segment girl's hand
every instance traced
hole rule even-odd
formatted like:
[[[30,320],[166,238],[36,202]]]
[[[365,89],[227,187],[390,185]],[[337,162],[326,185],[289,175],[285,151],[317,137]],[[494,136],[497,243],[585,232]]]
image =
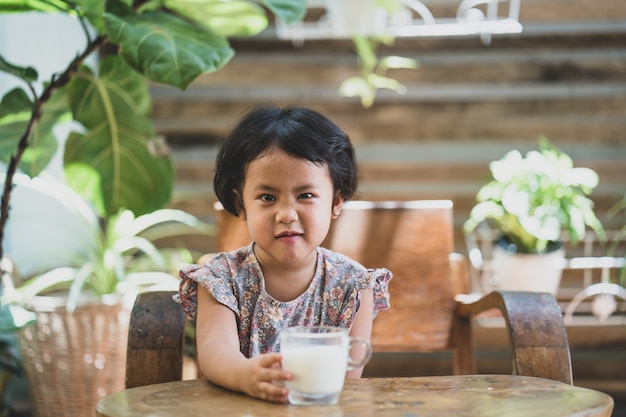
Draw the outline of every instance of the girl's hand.
[[[268,401],[283,403],[287,401],[288,390],[284,386],[284,381],[293,379],[293,375],[281,369],[282,356],[277,353],[267,354],[248,359],[240,352],[236,319],[233,311],[218,302],[205,290],[198,290],[198,317],[206,317],[210,320],[196,320],[196,335],[198,355],[198,361],[202,374],[211,382],[231,390],[241,392],[253,397]]]
[[[247,372],[242,372],[242,379],[239,384],[244,392],[253,397],[272,402],[283,403],[287,402],[288,389],[283,386],[283,381],[291,380],[293,375],[281,369],[282,356],[277,353],[270,353],[247,359]]]

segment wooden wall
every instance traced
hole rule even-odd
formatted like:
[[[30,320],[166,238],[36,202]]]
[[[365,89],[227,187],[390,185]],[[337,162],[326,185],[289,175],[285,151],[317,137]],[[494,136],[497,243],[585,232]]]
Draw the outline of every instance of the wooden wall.
[[[301,48],[267,34],[251,40],[231,40],[237,54],[227,66],[215,73],[200,77],[185,93],[164,86],[153,86],[154,120],[159,133],[165,135],[173,149],[178,175],[174,204],[211,221],[212,169],[216,146],[237,117],[245,110],[258,103],[310,105],[328,115],[350,134],[356,144],[361,170],[360,198],[378,199],[414,199],[447,198],[454,200],[456,223],[459,228],[474,202],[475,193],[488,176],[488,162],[501,156],[512,147],[525,151],[537,146],[539,136],[545,135],[573,157],[576,165],[592,167],[600,173],[600,184],[593,196],[600,215],[626,193],[626,8],[621,0],[523,0],[520,13],[524,31],[521,35],[494,36],[490,45],[485,45],[477,38],[398,38],[394,46],[380,51],[380,55],[395,54],[417,59],[421,67],[414,70],[393,70],[389,74],[407,86],[407,95],[380,90],[373,108],[363,109],[357,99],[340,98],[337,89],[344,78],[357,74],[356,56],[349,41],[306,41]],[[462,236],[457,233],[457,246],[463,251]]]

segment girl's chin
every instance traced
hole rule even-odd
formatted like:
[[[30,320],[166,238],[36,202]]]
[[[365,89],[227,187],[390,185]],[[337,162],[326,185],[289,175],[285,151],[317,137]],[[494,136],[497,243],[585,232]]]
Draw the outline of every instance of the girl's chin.
[[[271,251],[266,251],[264,256],[268,256],[276,260],[276,261],[287,265],[290,264],[296,265],[300,263],[305,262],[308,260],[316,260],[316,252],[314,249],[313,251],[306,249],[296,249],[291,245],[287,245],[290,247],[278,247],[274,246]]]

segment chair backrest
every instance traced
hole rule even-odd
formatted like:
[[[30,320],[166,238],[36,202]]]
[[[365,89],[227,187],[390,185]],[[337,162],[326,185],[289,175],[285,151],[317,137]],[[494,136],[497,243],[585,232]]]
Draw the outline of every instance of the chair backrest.
[[[449,350],[452,345],[450,338],[455,306],[455,294],[467,292],[468,280],[455,276],[449,260],[454,248],[453,235],[453,203],[448,200],[392,201],[355,201],[345,203],[341,216],[332,222],[330,232],[322,246],[349,256],[367,267],[385,267],[392,271],[394,277],[390,282],[391,308],[374,319],[372,343],[376,351],[428,351]],[[226,212],[218,202],[215,206],[217,229],[217,250],[222,251],[235,249],[249,243],[250,239],[245,222]]]
[[[131,312],[128,337],[125,387],[129,388],[182,379],[185,326],[185,315],[180,305],[172,299],[174,291],[155,291],[138,294]]]

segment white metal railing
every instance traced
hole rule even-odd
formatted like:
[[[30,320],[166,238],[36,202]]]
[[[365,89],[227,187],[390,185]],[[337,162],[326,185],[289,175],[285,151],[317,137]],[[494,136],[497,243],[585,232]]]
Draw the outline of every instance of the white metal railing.
[[[419,0],[398,0],[398,7],[391,12],[377,4],[376,0],[308,0],[307,9],[322,9],[319,19],[312,21],[303,20],[289,26],[277,20],[276,26],[277,36],[283,39],[290,39],[295,42],[302,42],[308,39],[348,38],[354,35],[372,36],[377,35],[389,35],[397,37],[435,37],[479,35],[484,43],[489,43],[493,34],[522,33],[522,26],[519,21],[520,0],[460,0],[454,17],[435,17],[427,5]]]

